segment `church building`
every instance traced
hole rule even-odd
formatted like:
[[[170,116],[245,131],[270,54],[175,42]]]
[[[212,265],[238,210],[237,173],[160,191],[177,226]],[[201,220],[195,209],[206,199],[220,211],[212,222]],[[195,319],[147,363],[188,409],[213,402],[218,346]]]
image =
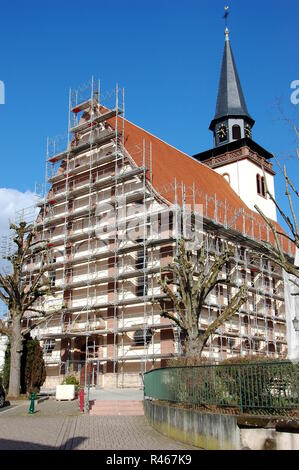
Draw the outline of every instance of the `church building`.
[[[221,312],[238,287],[245,283],[248,289],[248,300],[233,317],[219,328],[207,344],[204,355],[216,360],[248,354],[282,357],[286,352],[286,327],[284,303],[284,288],[281,270],[264,256],[259,241],[273,242],[271,232],[255,209],[255,204],[276,223],[276,210],[265,190],[265,176],[269,188],[274,195],[274,173],[271,161],[273,155],[253,140],[254,120],[248,112],[231,46],[227,28],[215,116],[209,125],[213,135],[213,148],[193,156],[188,155],[124,118],[123,93],[117,87],[113,95],[102,96],[98,85],[92,79],[88,92],[71,92],[70,97],[68,138],[63,149],[57,141],[48,141],[47,164],[48,191],[40,206],[40,213],[35,223],[38,239],[48,240],[51,259],[50,278],[54,293],[44,301],[53,318],[33,331],[43,347],[47,371],[46,388],[53,388],[67,374],[75,374],[83,384],[99,387],[135,387],[141,385],[141,374],[155,367],[165,366],[168,360],[182,355],[183,337],[177,325],[160,315],[162,306],[175,314],[174,305],[165,298],[158,281],[161,270],[171,262],[176,254],[178,239],[194,233],[204,243],[208,256],[221,252],[226,241],[234,248],[235,259],[224,269],[231,274],[232,286],[221,284],[211,292],[200,319],[200,328],[206,328]],[[38,272],[39,266],[38,259],[26,267],[28,274]],[[282,240],[285,252],[290,253],[289,245]]]

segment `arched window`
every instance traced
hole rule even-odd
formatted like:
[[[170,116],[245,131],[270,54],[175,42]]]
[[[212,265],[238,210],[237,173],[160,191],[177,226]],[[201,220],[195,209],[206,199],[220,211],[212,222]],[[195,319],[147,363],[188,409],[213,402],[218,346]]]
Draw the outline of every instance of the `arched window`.
[[[262,196],[266,197],[264,196],[266,196],[265,185],[265,180],[263,176],[261,179],[261,190]]]
[[[256,177],[257,183],[257,192],[260,196],[261,194],[261,178],[259,174],[258,173]]]
[[[230,185],[230,175],[228,173],[225,173],[222,175],[226,180]]]
[[[266,189],[265,178],[260,176],[258,173],[256,177],[257,179],[257,193],[262,196],[266,198]]]
[[[239,125],[234,125],[232,128],[233,139],[236,140],[241,139],[241,129]]]

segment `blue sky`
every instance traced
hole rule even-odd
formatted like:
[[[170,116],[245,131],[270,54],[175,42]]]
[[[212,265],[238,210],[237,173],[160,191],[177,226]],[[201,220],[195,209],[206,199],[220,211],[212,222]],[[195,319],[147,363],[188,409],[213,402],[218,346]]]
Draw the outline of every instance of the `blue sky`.
[[[223,0],[138,0],[71,0],[42,0],[11,1],[1,0],[0,55],[0,80],[4,81],[6,89],[6,104],[0,106],[0,188],[12,188],[20,191],[33,190],[35,183],[44,181],[45,169],[46,137],[64,133],[67,128],[68,96],[69,87],[76,87],[90,79],[91,75],[100,78],[104,91],[110,91],[117,83],[125,88],[127,118],[180,149],[191,155],[212,147],[212,135],[208,128],[215,111],[217,92],[224,42]],[[244,93],[250,113],[256,121],[253,137],[259,144],[278,155],[287,166],[294,179],[298,183],[298,164],[289,156],[295,154],[296,141],[292,132],[281,119],[275,104],[275,99],[280,98],[285,113],[289,118],[299,118],[299,107],[290,103],[290,82],[299,79],[298,61],[299,49],[298,32],[299,2],[295,0],[268,0],[258,1],[232,0],[229,24],[231,41]],[[282,178],[277,176],[276,187],[278,198],[283,198]]]

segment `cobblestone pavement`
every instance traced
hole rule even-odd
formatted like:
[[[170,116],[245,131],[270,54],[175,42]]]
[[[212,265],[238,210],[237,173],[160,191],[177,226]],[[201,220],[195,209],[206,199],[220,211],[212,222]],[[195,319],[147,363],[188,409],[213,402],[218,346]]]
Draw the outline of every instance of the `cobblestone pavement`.
[[[91,416],[81,415],[78,411],[77,401],[69,402],[57,402],[53,400],[48,400],[37,405],[35,415],[28,415],[28,403],[11,408],[0,414],[0,450],[42,449],[91,450],[185,450],[194,448],[174,441],[160,434],[147,424],[146,419],[142,416]]]

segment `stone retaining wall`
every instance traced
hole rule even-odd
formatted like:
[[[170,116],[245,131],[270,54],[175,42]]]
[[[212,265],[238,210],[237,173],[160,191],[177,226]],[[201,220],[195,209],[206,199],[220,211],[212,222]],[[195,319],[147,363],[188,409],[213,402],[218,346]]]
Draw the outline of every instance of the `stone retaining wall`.
[[[257,427],[247,427],[243,429],[239,429],[237,416],[212,413],[204,413],[200,411],[184,409],[166,404],[157,403],[147,398],[144,402],[144,410],[145,416],[150,424],[158,431],[165,435],[174,439],[203,449],[212,450],[239,450],[243,449],[254,450],[299,450],[299,434],[296,432],[279,432],[275,430],[275,426],[269,429]]]
[[[172,406],[157,404],[150,400],[144,400],[144,409],[145,415],[150,424],[157,430],[163,434],[176,440],[202,448],[212,450],[235,450],[240,449],[240,434],[237,425],[237,416],[224,415],[209,413],[202,413],[197,411],[184,409]]]

